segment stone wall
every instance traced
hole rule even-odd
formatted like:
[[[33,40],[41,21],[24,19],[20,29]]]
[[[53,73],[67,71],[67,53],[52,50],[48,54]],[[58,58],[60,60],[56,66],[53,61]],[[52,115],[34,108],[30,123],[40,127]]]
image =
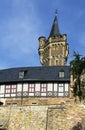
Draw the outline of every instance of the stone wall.
[[[8,107],[1,107],[0,110],[1,108],[0,113],[0,128],[5,128],[4,129],[6,128],[6,130],[46,130],[46,126],[47,114],[47,108],[49,107],[45,106],[25,106],[21,107],[12,106]],[[4,123],[7,118],[7,121],[4,125]],[[3,120],[4,117],[4,122]],[[4,112],[5,110],[5,114]],[[2,127],[1,126],[2,124]]]
[[[0,129],[2,128],[8,130],[76,130],[78,126],[79,127],[83,129],[77,129],[80,130],[85,130],[85,105],[81,103],[82,104],[68,103],[59,103],[55,105],[37,106],[39,105],[29,106],[6,106],[0,107]]]
[[[52,106],[52,108],[48,108],[48,125],[47,130],[85,130],[85,106],[83,105],[78,106],[80,105],[72,105],[68,106],[64,104],[60,104],[62,105],[57,105],[57,106],[53,108]],[[82,129],[77,129],[77,127],[82,127]],[[80,126],[77,125],[80,124]]]
[[[45,98],[6,98],[5,101],[5,105],[15,105],[19,106],[24,105],[22,106],[34,105],[32,104],[37,105],[51,105],[58,104],[62,102],[66,103],[71,102],[69,103],[74,102],[74,99],[64,98],[47,98],[43,97]]]

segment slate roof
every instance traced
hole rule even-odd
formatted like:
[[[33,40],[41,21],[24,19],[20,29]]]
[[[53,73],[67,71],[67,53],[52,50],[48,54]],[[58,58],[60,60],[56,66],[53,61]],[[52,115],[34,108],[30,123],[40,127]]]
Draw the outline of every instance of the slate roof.
[[[0,84],[14,82],[18,82],[31,81],[29,82],[34,81],[38,81],[36,82],[41,81],[70,81],[70,67],[68,66],[48,66],[46,67],[26,67],[12,68],[1,70],[0,71]],[[65,77],[63,78],[59,78],[59,72],[60,70],[61,72],[62,68],[65,73]],[[22,78],[19,77],[19,73],[21,72],[24,72],[24,77]]]
[[[60,33],[58,23],[57,16],[55,16],[51,30],[49,37],[57,35],[61,34]]]

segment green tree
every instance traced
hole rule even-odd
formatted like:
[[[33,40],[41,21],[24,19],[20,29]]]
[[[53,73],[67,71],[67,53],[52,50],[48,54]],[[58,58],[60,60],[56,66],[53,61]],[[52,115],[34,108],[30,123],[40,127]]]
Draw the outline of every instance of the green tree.
[[[70,63],[71,67],[71,72],[73,76],[74,80],[75,78],[76,80],[74,87],[74,96],[79,96],[80,101],[81,100],[82,94],[81,81],[81,75],[84,68],[85,70],[85,57],[81,57],[81,55],[80,55],[74,51],[73,55],[74,57],[74,61],[73,59]]]

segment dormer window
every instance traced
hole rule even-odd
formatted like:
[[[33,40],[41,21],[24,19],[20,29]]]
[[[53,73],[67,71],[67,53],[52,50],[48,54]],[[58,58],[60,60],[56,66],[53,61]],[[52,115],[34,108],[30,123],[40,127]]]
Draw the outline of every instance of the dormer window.
[[[19,79],[23,79],[25,76],[27,72],[27,70],[20,70],[19,75]]]
[[[59,71],[59,78],[64,78],[65,74],[64,70],[60,70],[62,71]]]
[[[24,77],[24,71],[20,71],[19,74],[19,79],[23,79]]]

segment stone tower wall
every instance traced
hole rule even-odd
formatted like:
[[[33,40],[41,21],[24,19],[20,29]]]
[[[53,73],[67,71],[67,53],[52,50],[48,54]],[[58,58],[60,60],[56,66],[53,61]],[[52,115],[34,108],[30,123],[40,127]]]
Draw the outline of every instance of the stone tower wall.
[[[39,46],[38,53],[39,51],[40,60],[41,64],[45,66],[61,66],[66,65],[67,60],[68,56],[68,52],[69,50],[68,45],[66,39],[66,35],[64,34],[62,35],[57,35],[53,37],[53,36],[47,39],[49,40],[44,39],[46,38],[40,37],[39,40]]]

